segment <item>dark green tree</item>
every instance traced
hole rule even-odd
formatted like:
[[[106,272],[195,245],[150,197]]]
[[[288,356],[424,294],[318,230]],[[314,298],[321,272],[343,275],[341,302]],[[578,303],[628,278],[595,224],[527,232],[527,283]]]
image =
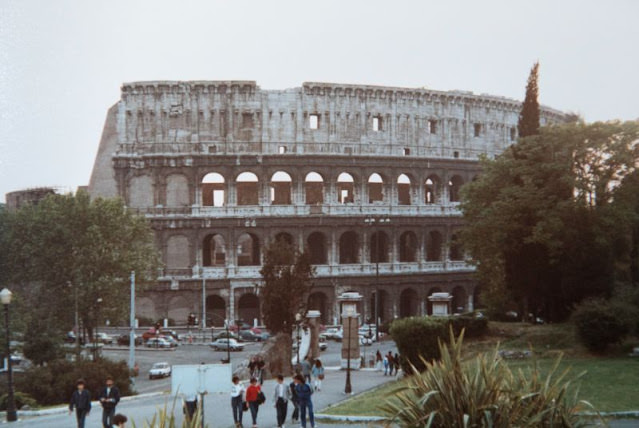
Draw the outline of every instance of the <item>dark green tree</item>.
[[[519,305],[520,314],[539,313],[553,321],[567,318],[573,304],[588,296],[608,296],[617,276],[618,240],[628,232],[624,225],[626,214],[614,205],[614,188],[634,170],[637,153],[635,143],[639,137],[639,123],[617,123],[573,124],[560,127],[542,128],[539,135],[523,138],[496,159],[482,161],[483,172],[479,179],[464,186],[462,208],[466,222],[461,239],[478,266],[477,272],[485,297],[492,306],[501,310],[509,300]]]
[[[539,62],[535,62],[530,72],[527,83],[525,97],[519,117],[518,128],[519,137],[525,137],[538,134],[540,126],[540,111],[538,99],[538,78]]]
[[[77,296],[79,318],[90,334],[97,323],[107,319],[121,319],[128,311],[129,273],[134,270],[140,290],[149,282],[155,279],[160,257],[154,243],[154,235],[148,222],[142,217],[130,213],[119,199],[91,199],[86,192],[79,192],[75,195],[51,195],[34,205],[28,205],[15,212],[6,213],[3,226],[5,248],[3,281],[15,285],[13,291],[21,296],[32,318],[40,318],[48,327],[68,331],[74,324],[74,309]]]
[[[314,274],[314,269],[310,263],[310,258],[306,252],[300,253],[290,244],[282,239],[272,241],[266,248],[264,264],[260,271],[263,281],[263,285],[260,289],[260,294],[262,301],[262,312],[266,327],[274,333],[281,333],[291,334],[294,328],[297,314],[305,315],[307,300],[312,286],[311,282]]]

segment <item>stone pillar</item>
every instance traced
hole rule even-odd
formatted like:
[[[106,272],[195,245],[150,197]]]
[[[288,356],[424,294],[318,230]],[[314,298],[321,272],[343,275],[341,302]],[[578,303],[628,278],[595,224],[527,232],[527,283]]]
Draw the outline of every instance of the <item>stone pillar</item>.
[[[358,333],[359,327],[357,308],[358,302],[362,300],[362,296],[358,292],[352,293],[343,293],[339,298],[343,309],[341,314],[342,318],[343,334],[341,356],[341,369],[347,369],[347,360],[350,360],[350,369],[359,370],[361,366],[361,362],[359,341],[359,337]]]
[[[474,311],[474,297],[473,293],[469,293],[468,296],[467,308],[467,312],[471,312]]]
[[[311,339],[309,353],[309,360],[313,361],[319,357],[320,357],[319,342],[319,323],[320,311],[316,310],[309,310],[306,315],[307,319],[308,319],[311,336]]]

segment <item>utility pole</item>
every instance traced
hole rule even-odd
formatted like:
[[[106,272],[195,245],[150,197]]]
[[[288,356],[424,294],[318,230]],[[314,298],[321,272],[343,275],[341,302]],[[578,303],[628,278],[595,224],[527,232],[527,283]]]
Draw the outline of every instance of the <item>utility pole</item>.
[[[134,370],[135,364],[135,271],[132,271],[130,275],[130,333],[129,337],[130,341],[129,348],[129,358],[128,365],[130,370]]]

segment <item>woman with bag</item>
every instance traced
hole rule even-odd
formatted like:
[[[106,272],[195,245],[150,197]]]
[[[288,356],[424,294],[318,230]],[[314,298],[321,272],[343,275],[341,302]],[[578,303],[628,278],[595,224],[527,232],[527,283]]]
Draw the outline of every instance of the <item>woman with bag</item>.
[[[321,391],[322,381],[324,378],[324,368],[320,360],[316,359],[312,369],[312,373],[314,388],[315,391]]]
[[[242,414],[244,410],[243,399],[244,388],[242,384],[240,384],[238,376],[233,376],[232,380],[231,395],[231,405],[233,413],[233,417],[236,428],[242,428]]]
[[[265,399],[264,395],[261,390],[261,388],[257,381],[255,377],[250,378],[250,384],[246,391],[246,401],[248,402],[248,406],[251,413],[253,428],[257,428],[257,417],[259,405],[263,403]]]

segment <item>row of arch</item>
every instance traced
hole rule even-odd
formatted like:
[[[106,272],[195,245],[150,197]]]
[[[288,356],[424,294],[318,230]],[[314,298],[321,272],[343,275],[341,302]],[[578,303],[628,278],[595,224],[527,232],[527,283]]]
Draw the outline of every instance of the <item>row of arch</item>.
[[[201,184],[203,206],[223,206],[228,203],[226,181],[223,175],[217,172],[210,172],[203,177]],[[284,171],[277,171],[271,177],[269,184],[269,200],[272,205],[292,205],[293,181],[290,175]],[[246,171],[239,174],[235,179],[235,183],[237,195],[237,205],[259,205],[259,179],[255,173]],[[325,199],[324,179],[321,174],[311,171],[304,177],[304,187],[305,203],[308,205],[323,204]],[[356,188],[353,176],[347,172],[341,172],[336,179],[337,203],[351,203],[355,201]],[[380,173],[372,173],[366,182],[368,203],[383,202],[386,198],[385,190],[387,182]],[[442,181],[437,174],[430,174],[424,182],[424,203],[429,204],[440,202],[442,194]],[[409,205],[413,203],[414,196],[411,190],[414,182],[408,175],[402,173],[397,178],[395,182],[397,186],[397,204],[402,205]],[[453,175],[447,182],[447,192],[450,202],[460,202],[460,190],[465,180],[459,175]]]
[[[340,235],[338,241],[336,263],[341,264],[355,264],[363,262],[364,255],[368,254],[368,261],[372,263],[386,263],[390,261],[391,247],[391,240],[385,231],[376,231],[371,233],[367,248],[362,248],[361,236],[356,232],[350,229]],[[206,236],[202,243],[202,266],[226,266],[232,256],[223,234],[213,233]],[[244,232],[237,238],[236,255],[236,265],[241,266],[255,266],[261,264],[261,245],[259,237],[255,234]],[[312,264],[320,265],[329,264],[329,250],[330,246],[324,233],[316,231],[309,234],[304,244]],[[420,244],[417,235],[414,231],[405,231],[398,236],[398,262],[419,262],[419,257]],[[441,261],[444,255],[443,238],[441,232],[434,230],[427,234],[424,261]],[[464,261],[464,252],[457,234],[453,234],[447,248],[448,252],[447,259],[453,261]],[[275,236],[276,240],[283,240],[292,245],[296,245],[293,236],[283,231]]]

